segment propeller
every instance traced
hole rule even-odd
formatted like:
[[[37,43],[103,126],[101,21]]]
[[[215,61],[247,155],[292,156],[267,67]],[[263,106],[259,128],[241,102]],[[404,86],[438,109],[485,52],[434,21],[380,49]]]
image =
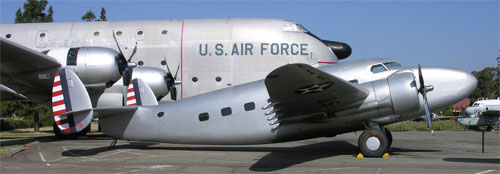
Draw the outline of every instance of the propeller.
[[[126,96],[128,89],[128,85],[130,84],[132,76],[133,68],[134,68],[138,65],[134,62],[131,62],[131,60],[136,53],[137,51],[137,43],[136,41],[135,46],[131,54],[127,60],[124,55],[116,38],[116,36],[114,30],[113,31],[113,38],[118,48],[119,52],[118,63],[118,67],[120,74],[121,76],[122,74],[122,78],[124,89],[123,93],[124,95],[124,102],[126,102]]]
[[[420,87],[418,90],[421,95],[422,95],[424,102],[424,107],[426,115],[425,116],[426,123],[428,128],[432,134],[433,136],[434,134],[432,127],[432,124],[430,114],[427,97],[426,96],[427,92],[429,92],[433,90],[435,88],[431,85],[425,86],[423,77],[420,64],[418,66],[418,71]]]
[[[183,83],[179,81],[177,81],[177,77],[179,69],[179,64],[175,73],[175,75],[172,75],[172,73],[166,60],[166,58],[164,55],[164,61],[168,71],[166,79],[167,83],[171,97],[172,100],[176,100],[177,98],[177,94],[176,85]]]

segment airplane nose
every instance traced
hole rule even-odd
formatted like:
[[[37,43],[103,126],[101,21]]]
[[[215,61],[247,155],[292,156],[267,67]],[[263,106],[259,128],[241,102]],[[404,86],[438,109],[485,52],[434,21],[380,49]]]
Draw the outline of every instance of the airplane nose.
[[[434,85],[434,90],[427,93],[427,97],[429,104],[430,110],[436,110],[440,109],[445,108],[458,102],[472,94],[472,93],[476,88],[477,84],[477,80],[471,73],[461,70],[448,68],[426,67],[422,67],[422,75],[426,85]],[[415,68],[414,72],[419,72]],[[417,78],[419,76],[414,76]]]

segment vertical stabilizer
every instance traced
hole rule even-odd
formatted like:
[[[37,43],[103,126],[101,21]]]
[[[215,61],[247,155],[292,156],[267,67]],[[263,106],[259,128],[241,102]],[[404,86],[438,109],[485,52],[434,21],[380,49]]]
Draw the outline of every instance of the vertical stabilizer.
[[[76,74],[72,71],[64,68],[58,72],[54,78],[52,97],[52,106],[54,118],[56,124],[61,131],[66,134],[79,132],[85,128],[90,124],[92,117],[93,112],[91,102],[88,94],[83,84]]]
[[[126,101],[126,106],[135,106],[133,105],[145,106],[158,105],[158,103],[153,92],[149,86],[143,81],[139,79],[133,79],[129,84],[126,96],[127,100]]]

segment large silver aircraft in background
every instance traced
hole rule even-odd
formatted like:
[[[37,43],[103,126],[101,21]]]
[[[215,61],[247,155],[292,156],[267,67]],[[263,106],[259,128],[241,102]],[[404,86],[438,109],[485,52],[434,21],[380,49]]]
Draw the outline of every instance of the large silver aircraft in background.
[[[53,80],[57,71],[61,68],[72,70],[80,79],[90,95],[93,107],[102,107],[121,106],[120,101],[126,102],[127,97],[122,94],[128,87],[132,78],[140,78],[151,88],[157,100],[163,102],[201,94],[207,92],[264,78],[271,70],[288,63],[303,63],[315,66],[334,64],[350,55],[352,49],[344,43],[320,39],[296,22],[274,19],[240,19],[229,18],[225,19],[160,20],[156,21],[120,21],[65,23],[5,24],[0,25],[0,44],[1,48],[0,67],[1,73],[0,95],[3,100],[30,100],[36,102],[50,101]],[[64,137],[58,131],[55,126],[54,131],[58,137]]]
[[[127,93],[132,102],[141,103],[136,106],[101,108],[93,109],[88,95],[83,84],[72,70],[63,69],[59,71],[61,75],[55,79],[53,92],[56,97],[52,102],[60,105],[59,110],[66,108],[55,117],[58,127],[68,133],[80,132],[90,121],[95,112],[101,123],[103,132],[114,138],[113,146],[117,139],[174,143],[201,144],[260,144],[290,141],[321,137],[330,137],[347,132],[363,130],[358,141],[359,150],[366,156],[382,156],[392,144],[392,134],[383,126],[389,124],[412,119],[426,113],[430,130],[432,131],[429,113],[449,106],[463,99],[475,90],[477,81],[473,75],[461,70],[432,67],[404,67],[397,63],[388,59],[368,59],[357,61],[345,62],[335,65],[322,66],[317,68],[302,63],[288,64],[275,69],[267,75],[265,79],[234,86],[168,103],[158,105],[151,89],[140,79],[134,79]]]
[[[7,99],[29,99],[33,101],[48,101],[54,75],[61,68],[66,68],[74,71],[89,91],[94,107],[113,105],[117,99],[121,99],[123,86],[131,79],[130,74],[145,81],[153,90],[157,99],[174,100],[207,92],[264,78],[271,70],[288,63],[303,63],[315,66],[337,63],[338,59],[343,59],[351,55],[351,49],[347,44],[320,39],[296,22],[274,19],[201,19],[179,20],[91,22],[68,23],[0,24],[2,91],[2,97],[11,97]],[[124,82],[118,82],[121,76],[126,76]],[[132,72],[134,66],[139,66]],[[170,97],[163,97],[170,93]]]

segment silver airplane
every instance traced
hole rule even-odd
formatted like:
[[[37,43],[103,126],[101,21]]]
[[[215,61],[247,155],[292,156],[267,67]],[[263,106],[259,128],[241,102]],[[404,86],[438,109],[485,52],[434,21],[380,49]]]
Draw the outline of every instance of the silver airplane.
[[[350,55],[352,49],[344,43],[320,39],[296,22],[274,19],[240,19],[229,18],[225,19],[160,20],[156,21],[121,21],[99,22],[15,24],[0,25],[0,71],[1,76],[0,95],[2,100],[30,100],[36,102],[50,101],[53,78],[60,68],[65,68],[74,71],[87,89],[94,107],[114,107],[123,105],[119,101],[126,101],[124,93],[133,78],[139,78],[148,84],[158,101],[164,102],[174,100],[249,82],[264,78],[266,74],[278,67],[288,63],[303,63],[315,66],[334,64]],[[62,134],[54,127],[54,133],[63,139]]]
[[[315,66],[334,64],[350,55],[351,49],[348,44],[320,39],[296,22],[276,19],[249,19],[228,18],[220,19],[159,20],[155,21],[120,21],[98,22],[17,24],[2,24],[0,32],[2,88],[2,97],[10,97],[5,99],[29,99],[33,101],[50,101],[50,91],[55,73],[61,68],[66,68],[74,71],[89,91],[94,107],[114,105],[115,101],[121,99],[123,86],[127,86],[131,78],[141,78],[151,87],[158,100],[166,101],[180,99],[219,89],[260,79],[276,68],[288,63],[303,63]],[[141,67],[132,72],[134,66]],[[125,79],[117,83],[123,75]],[[171,98],[163,97],[170,93]]]
[[[456,120],[458,123],[472,130],[480,131],[484,130],[480,126],[487,126],[486,131],[491,131],[493,126],[500,124],[500,99],[496,99],[494,100],[481,100],[474,102],[472,106],[466,108],[466,117],[458,118]]]
[[[472,74],[461,70],[432,67],[404,67],[397,63],[388,59],[368,59],[323,66],[316,68],[306,64],[298,63],[281,66],[268,74],[265,79],[234,86],[168,103],[158,105],[150,88],[140,79],[135,79],[127,92],[131,103],[145,103],[134,106],[102,108],[93,109],[88,95],[78,77],[73,71],[62,69],[60,78],[55,81],[54,94],[59,96],[52,101],[60,105],[58,114],[55,118],[60,129],[68,133],[77,132],[87,125],[94,114],[99,118],[103,132],[114,138],[111,147],[115,144],[117,139],[141,141],[194,144],[222,144],[226,145],[275,143],[321,137],[329,137],[348,132],[363,130],[358,142],[359,149],[366,156],[382,156],[392,144],[392,134],[383,126],[389,124],[412,119],[426,113],[430,130],[432,130],[429,113],[449,106],[461,100],[472,93],[478,82]]]

